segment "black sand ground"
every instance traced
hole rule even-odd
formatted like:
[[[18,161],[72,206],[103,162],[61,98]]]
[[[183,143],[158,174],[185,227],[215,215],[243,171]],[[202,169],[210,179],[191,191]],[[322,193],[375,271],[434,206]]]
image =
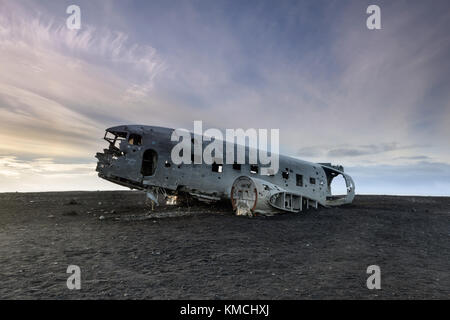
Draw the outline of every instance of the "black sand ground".
[[[311,210],[303,214],[284,214],[273,217],[246,218],[233,216],[226,207],[196,206],[189,209],[172,207],[158,210],[150,217],[142,194],[137,192],[67,192],[63,193],[18,193],[0,194],[0,299],[30,298],[83,299],[101,298],[148,299],[243,299],[284,299],[361,298],[366,299],[429,298],[450,299],[450,198],[374,196],[357,196],[352,205],[331,209]],[[71,263],[81,267],[82,287],[79,291],[66,289],[66,269]],[[368,290],[366,286],[366,268],[373,264],[381,266],[381,290]]]

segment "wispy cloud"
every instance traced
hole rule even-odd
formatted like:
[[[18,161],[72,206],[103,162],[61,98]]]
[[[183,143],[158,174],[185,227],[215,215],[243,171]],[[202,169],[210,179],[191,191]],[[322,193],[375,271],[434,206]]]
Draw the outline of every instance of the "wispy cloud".
[[[0,146],[0,152],[4,154],[13,154],[32,153],[37,155],[44,154],[70,157],[86,155],[93,152],[98,146],[97,138],[108,124],[137,119],[142,107],[132,103],[136,98],[140,99],[150,93],[155,77],[165,69],[164,63],[152,47],[129,42],[127,35],[121,32],[114,32],[85,25],[79,31],[67,29],[63,19],[56,20],[44,14],[27,10],[18,3],[2,1],[7,10],[0,11],[0,44],[2,72],[0,76],[0,105],[4,122],[0,129],[0,138],[11,143]]]
[[[139,85],[147,90],[151,89],[155,77],[165,69],[165,64],[154,48],[146,44],[133,43],[125,33],[120,31],[112,31],[108,29],[84,24],[80,30],[69,30],[66,26],[63,16],[58,19],[37,12],[29,11],[18,3],[14,2],[2,1],[4,8],[0,15],[0,45],[3,50],[18,48],[23,54],[27,51],[36,58],[36,62],[50,58],[52,53],[56,55],[65,55],[71,58],[71,67],[76,68],[83,60],[95,64],[109,67],[113,65],[115,71],[123,71],[121,76],[127,76],[130,81],[133,76],[140,77],[140,82],[132,85]],[[36,72],[44,71],[38,65],[33,66]]]

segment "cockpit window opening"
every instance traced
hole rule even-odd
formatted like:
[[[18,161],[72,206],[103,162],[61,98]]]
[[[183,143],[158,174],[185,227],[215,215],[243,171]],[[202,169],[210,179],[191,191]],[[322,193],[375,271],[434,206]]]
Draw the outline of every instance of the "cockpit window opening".
[[[134,145],[140,146],[142,143],[142,136],[137,134],[133,134],[133,133],[129,135],[128,142],[129,144]]]
[[[106,131],[105,134],[104,139],[109,142],[113,143],[116,140],[122,140],[126,139],[127,136],[127,132],[114,132]]]
[[[106,131],[104,138],[104,140],[108,141],[110,144],[110,148],[117,150],[119,150],[119,146],[121,142],[122,141],[126,140],[127,136],[127,132],[114,132]]]
[[[106,131],[105,134],[104,139],[109,142],[114,142],[115,138],[116,140],[116,135],[113,134],[113,133]]]

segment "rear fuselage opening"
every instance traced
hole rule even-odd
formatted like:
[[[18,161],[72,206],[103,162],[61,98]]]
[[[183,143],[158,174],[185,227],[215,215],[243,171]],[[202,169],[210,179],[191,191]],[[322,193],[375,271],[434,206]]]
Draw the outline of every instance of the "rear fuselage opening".
[[[324,165],[322,165],[327,177],[327,188],[328,190],[326,200],[326,204],[330,206],[340,205],[352,202],[355,195],[355,188],[353,180],[350,176],[343,172],[343,168],[338,168],[342,170],[342,172],[335,167],[331,167]]]
[[[340,174],[333,178],[330,184],[330,189],[331,197],[342,197],[346,196],[347,192],[347,186],[344,177]]]

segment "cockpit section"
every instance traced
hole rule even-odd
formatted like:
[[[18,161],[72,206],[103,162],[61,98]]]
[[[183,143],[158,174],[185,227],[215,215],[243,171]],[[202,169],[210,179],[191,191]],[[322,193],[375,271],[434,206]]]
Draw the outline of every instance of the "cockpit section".
[[[143,175],[139,167],[135,164],[143,161],[143,155],[145,150],[142,150],[143,138],[143,134],[139,132],[132,132],[135,130],[127,130],[126,126],[120,126],[107,129],[104,136],[104,140],[108,142],[108,147],[95,155],[98,160],[96,169],[100,177],[131,188],[141,189],[145,188],[142,183]],[[156,159],[151,165],[156,167]],[[151,166],[150,170],[154,169]]]
[[[120,151],[125,148],[129,145],[137,146],[141,146],[143,138],[141,134],[134,133],[130,133],[125,131],[113,131],[109,129],[105,133],[104,138],[110,145],[110,149]]]

